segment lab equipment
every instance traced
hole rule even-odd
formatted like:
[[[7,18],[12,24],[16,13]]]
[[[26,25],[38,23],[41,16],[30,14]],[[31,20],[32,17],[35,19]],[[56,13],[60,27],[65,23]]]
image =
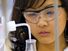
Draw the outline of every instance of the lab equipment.
[[[55,20],[54,21],[54,33],[55,45],[55,51],[60,51],[59,46],[59,29],[58,31],[59,28],[57,22],[58,24],[58,18],[59,14],[58,9],[58,0],[54,0],[54,9],[55,7],[54,12],[55,10],[54,16]]]
[[[31,39],[31,43],[30,44],[30,40],[26,40],[26,47],[25,51],[36,51],[36,40],[35,39]]]
[[[0,48],[3,47],[5,40],[5,33],[4,26],[4,22],[3,17],[0,17]]]
[[[16,27],[23,26],[27,26],[28,28],[29,33],[28,31],[29,35],[29,39],[26,40],[26,47],[25,51],[36,51],[36,40],[35,39],[31,39],[31,33],[30,26],[26,23],[15,24],[15,21],[9,21],[7,24],[8,32],[12,31],[16,31]]]

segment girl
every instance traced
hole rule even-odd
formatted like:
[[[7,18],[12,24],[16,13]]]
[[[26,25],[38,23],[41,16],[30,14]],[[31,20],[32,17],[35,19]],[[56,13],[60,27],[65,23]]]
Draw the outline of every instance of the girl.
[[[32,38],[37,40],[36,47],[37,45],[37,51],[55,51],[55,47],[54,42],[55,44],[54,35],[54,19],[55,21],[54,15],[54,11],[55,13],[54,8],[54,0],[16,0],[15,3],[13,10],[12,19],[13,21],[14,19],[16,23],[28,23],[30,25],[32,33]],[[68,16],[67,18],[68,14],[67,16],[68,9],[67,11],[68,7],[68,3],[67,5],[68,1],[68,0],[58,0],[58,10],[59,12],[58,16],[59,14],[58,19],[58,23],[57,23],[59,28],[58,31],[59,29],[59,34],[56,35],[59,35],[59,42],[60,46],[59,44],[60,51],[64,51],[65,48],[67,48],[67,37],[66,33],[67,34],[66,29],[67,27],[66,26],[67,22],[66,24],[67,20]],[[25,51],[25,47],[26,43],[25,45],[25,40],[28,39],[28,32],[26,27],[17,27],[17,31],[13,32],[12,31],[10,35],[9,33],[9,40],[8,40],[6,41],[6,45],[10,50],[8,51],[12,50],[10,51]],[[7,45],[7,42],[9,41],[9,44]],[[14,40],[15,39],[17,40]]]

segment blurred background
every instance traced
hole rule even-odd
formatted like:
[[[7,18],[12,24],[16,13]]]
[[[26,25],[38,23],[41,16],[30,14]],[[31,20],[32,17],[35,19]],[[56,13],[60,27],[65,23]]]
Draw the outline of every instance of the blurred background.
[[[11,15],[13,6],[14,0],[6,0],[7,2],[7,18],[8,16],[7,20],[9,21],[11,19]],[[4,16],[3,15],[2,10],[2,0],[0,0],[0,17]]]

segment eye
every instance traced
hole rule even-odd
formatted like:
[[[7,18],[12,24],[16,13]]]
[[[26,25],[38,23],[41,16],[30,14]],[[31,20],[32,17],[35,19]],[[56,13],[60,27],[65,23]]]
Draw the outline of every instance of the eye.
[[[54,15],[54,11],[48,11],[46,14],[49,16]]]
[[[27,15],[32,16],[34,16],[32,17],[37,16],[37,13],[30,13]]]

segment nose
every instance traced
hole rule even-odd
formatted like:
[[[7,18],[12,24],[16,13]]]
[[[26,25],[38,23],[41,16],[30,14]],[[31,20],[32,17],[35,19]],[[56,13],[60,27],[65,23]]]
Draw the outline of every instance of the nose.
[[[47,27],[49,23],[48,24],[48,20],[47,22],[44,18],[39,19],[39,22],[37,24],[37,26],[42,27]]]

